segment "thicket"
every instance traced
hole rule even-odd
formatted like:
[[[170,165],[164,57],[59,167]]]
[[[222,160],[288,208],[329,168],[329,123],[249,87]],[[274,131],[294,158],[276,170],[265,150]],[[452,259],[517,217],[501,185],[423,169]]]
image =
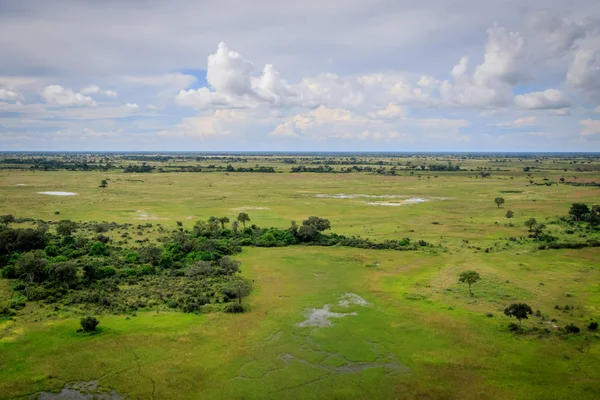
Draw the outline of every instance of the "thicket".
[[[240,277],[240,262],[228,257],[241,251],[243,246],[273,247],[294,245],[343,246],[380,249],[412,250],[429,245],[423,241],[413,242],[407,238],[376,243],[364,238],[346,236],[324,232],[331,229],[330,220],[313,216],[299,224],[293,222],[288,229],[262,228],[255,225],[242,227],[251,218],[241,212],[236,221],[229,225],[229,219],[212,217],[207,221],[198,221],[190,231],[178,228],[169,233],[161,226],[158,231],[164,233],[155,245],[141,240],[138,247],[123,246],[123,241],[114,242],[107,232],[122,229],[152,227],[152,223],[136,226],[104,222],[82,223],[64,220],[57,223],[38,221],[30,228],[14,228],[10,226],[18,220],[11,216],[0,217],[0,274],[3,278],[14,279],[13,289],[25,300],[78,306],[90,311],[124,313],[140,309],[164,306],[188,312],[201,311],[206,304],[219,304],[225,311],[238,312],[242,309],[242,298],[250,292],[251,284]],[[12,304],[4,304],[0,312],[5,316],[14,315],[19,309]],[[120,237],[127,238],[130,234],[124,233]],[[236,306],[226,305],[235,302]]]

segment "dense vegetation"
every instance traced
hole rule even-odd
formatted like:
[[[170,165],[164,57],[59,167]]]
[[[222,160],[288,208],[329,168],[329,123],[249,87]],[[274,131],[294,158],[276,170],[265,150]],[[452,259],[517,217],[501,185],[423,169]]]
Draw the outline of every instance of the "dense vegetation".
[[[111,223],[78,223],[64,219],[57,223],[37,221],[35,228],[10,228],[10,224],[18,220],[11,215],[0,216],[0,261],[2,277],[17,280],[13,289],[22,294],[23,300],[76,305],[99,312],[129,312],[163,305],[189,312],[214,309],[205,305],[227,305],[223,310],[237,312],[242,310],[226,304],[235,300],[241,306],[243,296],[248,295],[251,284],[239,276],[240,263],[228,257],[240,252],[242,246],[278,247],[298,244],[328,246],[338,245],[351,247],[400,250],[413,250],[428,244],[422,240],[412,244],[409,238],[374,243],[367,239],[323,233],[331,228],[329,220],[313,216],[297,225],[294,221],[287,230],[244,225],[251,220],[247,213],[240,213],[230,226],[228,217],[212,217],[207,221],[198,221],[190,232],[180,228],[158,238],[161,245],[126,246],[125,240],[115,243],[103,233],[115,230],[128,231],[131,225]],[[20,300],[3,306],[2,312],[4,316],[14,315],[23,305]],[[54,224],[56,234],[49,229]],[[130,237],[126,231],[121,237]]]

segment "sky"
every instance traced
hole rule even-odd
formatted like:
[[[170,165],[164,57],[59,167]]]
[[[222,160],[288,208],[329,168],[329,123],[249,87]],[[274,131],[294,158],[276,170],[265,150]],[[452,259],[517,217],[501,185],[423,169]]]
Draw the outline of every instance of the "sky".
[[[303,0],[237,0],[0,0],[0,151],[503,151],[600,151],[600,1],[594,0]]]

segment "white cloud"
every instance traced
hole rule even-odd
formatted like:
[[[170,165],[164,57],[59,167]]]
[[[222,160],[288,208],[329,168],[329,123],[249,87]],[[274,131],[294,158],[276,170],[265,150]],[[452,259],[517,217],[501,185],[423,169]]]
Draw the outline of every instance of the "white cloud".
[[[584,126],[581,132],[581,135],[585,136],[598,135],[600,134],[600,120],[587,119],[585,120],[581,120],[580,119],[579,124]]]
[[[488,124],[489,126],[504,127],[515,127],[526,126],[535,124],[536,120],[536,116],[530,116],[528,117],[524,117],[516,119],[516,120],[497,123]]]
[[[469,58],[463,56],[459,63],[453,67],[451,74],[453,78],[453,83],[446,79],[442,83],[440,89],[440,96],[445,103],[452,106],[463,106],[479,108],[494,107],[504,107],[509,105],[512,99],[512,87],[524,81],[526,77],[519,63],[523,54],[524,40],[518,32],[509,32],[501,27],[495,27],[488,30],[488,38],[485,48],[484,62],[476,67],[472,77],[468,73]]]
[[[133,111],[138,110],[139,110],[140,107],[135,103],[126,103],[125,106],[128,109]]]
[[[110,137],[115,136],[122,132],[122,130],[110,131],[103,131],[105,132],[100,131],[96,131],[90,128],[84,128],[84,133],[90,136],[95,137]],[[59,132],[56,133],[59,134]]]
[[[101,90],[99,86],[97,85],[90,85],[85,87],[79,92],[84,95],[89,94],[98,94],[103,95],[107,97],[117,97],[118,93],[112,90]]]
[[[600,35],[584,42],[575,52],[572,63],[570,65],[567,74],[567,82],[575,88],[581,90],[589,95],[596,101],[600,101]]]
[[[562,109],[570,107],[571,103],[565,93],[556,89],[548,89],[542,92],[533,92],[516,96],[514,100],[516,105],[520,108],[533,110],[538,109]]]
[[[11,90],[0,88],[0,100],[7,101],[13,101],[24,100],[24,97],[21,93]]]
[[[370,113],[371,118],[375,118],[388,119],[392,120],[404,117],[407,113],[404,108],[392,103],[390,103],[386,108]]]
[[[90,97],[79,93],[75,93],[73,90],[65,88],[59,85],[49,85],[41,93],[42,98],[46,103],[64,106],[95,106],[96,102]]]

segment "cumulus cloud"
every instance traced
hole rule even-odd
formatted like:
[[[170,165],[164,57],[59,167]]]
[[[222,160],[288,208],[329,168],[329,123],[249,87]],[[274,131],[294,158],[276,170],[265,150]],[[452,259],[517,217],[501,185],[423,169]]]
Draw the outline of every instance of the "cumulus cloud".
[[[520,95],[517,95],[514,100],[515,104],[520,108],[533,110],[554,109],[562,109],[570,107],[571,103],[565,93],[557,89],[548,89],[542,92],[533,92]]]
[[[584,92],[590,97],[597,101],[600,101],[600,36],[588,41],[575,51],[572,63],[570,65],[567,74],[567,82],[575,88]]]
[[[59,85],[50,85],[43,89],[41,96],[46,103],[50,104],[54,104],[62,106],[95,106],[96,102],[92,98],[81,93],[75,93],[72,89],[64,88]]]
[[[238,53],[229,49],[222,41],[218,46],[216,53],[209,55],[206,75],[208,87],[186,90],[181,89],[176,97],[177,104],[201,109],[212,106],[230,107],[234,108],[255,107],[261,105],[277,107],[297,107],[312,108],[324,105],[331,107],[356,107],[362,104],[364,98],[361,87],[356,81],[344,79],[333,73],[321,74],[315,77],[306,78],[297,84],[291,85],[281,78],[279,72],[269,63],[264,68],[261,75],[256,77],[252,75],[254,68],[253,64]]]
[[[524,81],[526,76],[521,67],[520,61],[523,55],[524,43],[523,37],[518,32],[510,32],[501,27],[495,27],[488,30],[488,36],[483,63],[476,66],[472,76],[468,72],[469,59],[463,56],[459,63],[452,68],[451,75],[454,81],[444,80],[440,88],[440,96],[446,104],[454,106],[463,106],[479,108],[494,107],[504,107],[510,104],[513,96],[511,87]]]
[[[12,90],[0,88],[0,100],[7,101],[15,101],[24,100],[24,96],[20,93]]]
[[[371,118],[376,118],[392,120],[404,117],[407,113],[404,108],[392,103],[391,102],[388,106],[380,110],[370,113]]]
[[[112,90],[101,90],[99,86],[97,85],[91,85],[84,87],[80,92],[80,93],[85,95],[90,94],[98,94],[103,95],[107,97],[117,97],[117,92]]]

